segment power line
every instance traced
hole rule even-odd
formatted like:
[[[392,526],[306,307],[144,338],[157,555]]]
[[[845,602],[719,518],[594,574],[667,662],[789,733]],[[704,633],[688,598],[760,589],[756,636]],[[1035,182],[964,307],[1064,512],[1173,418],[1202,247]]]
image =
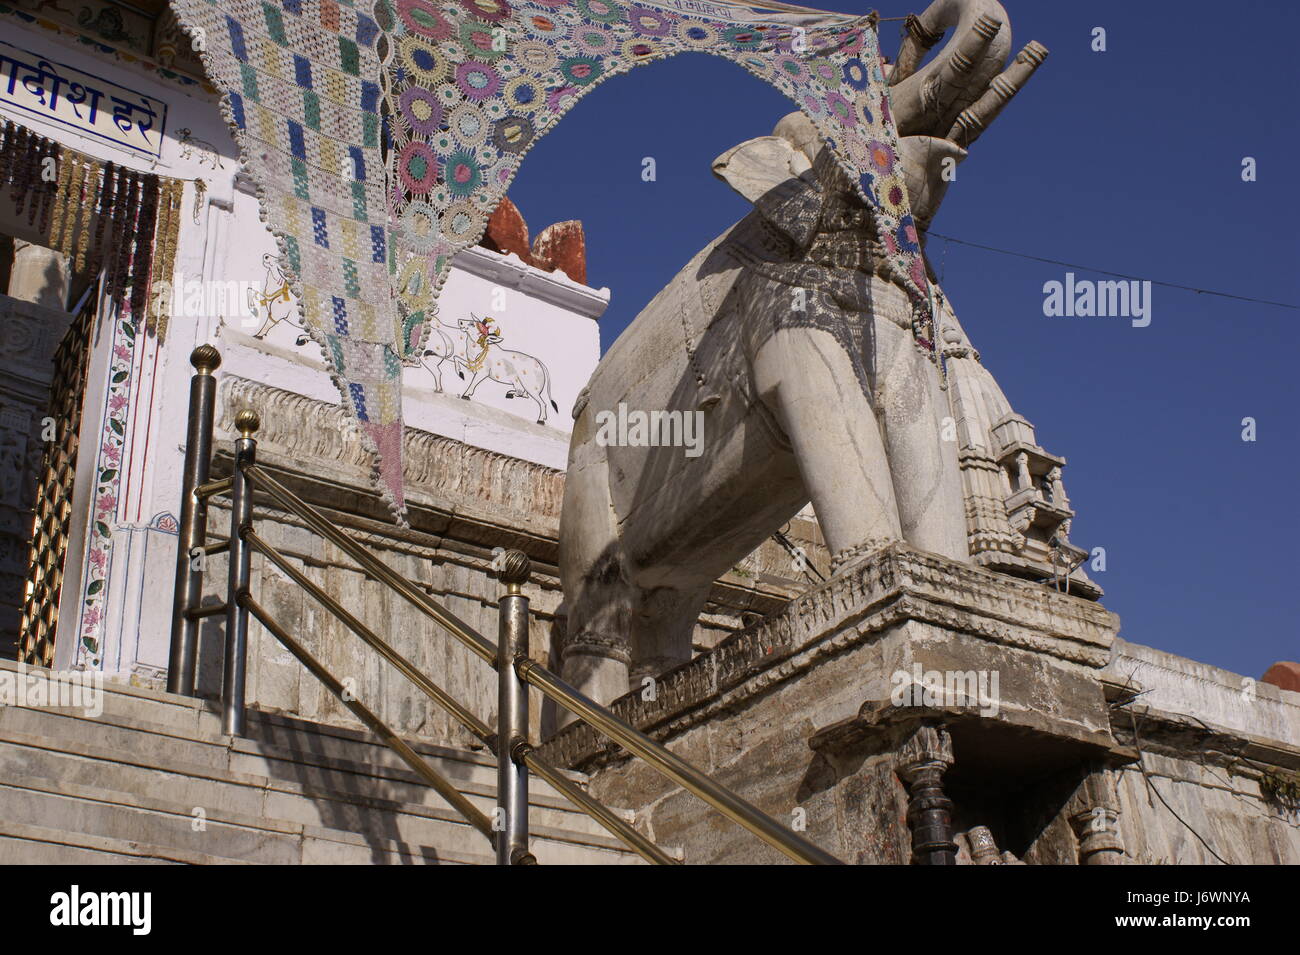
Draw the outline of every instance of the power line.
[[[1138,729],[1137,713],[1135,708],[1128,708],[1132,723],[1134,746],[1138,753],[1138,764],[1149,794],[1153,793],[1178,822],[1188,829],[1213,857],[1222,864],[1227,865],[1231,864],[1221,857],[1199,833],[1185,820],[1178,814],[1154,785],[1146,770],[1143,760],[1143,752]],[[1114,704],[1122,708],[1128,707],[1135,697],[1122,704]],[[1131,687],[1132,677],[1136,672],[1136,667],[1127,682]],[[1147,801],[1150,805],[1150,794]]]
[[[987,251],[1054,265],[1067,267],[1129,280],[1147,281],[1154,285],[1194,292],[1198,294],[1218,296],[1235,300],[1296,310],[1300,310],[1300,305],[1261,299],[1162,281],[1148,279],[1138,276],[1023,253],[994,247],[956,238],[931,231],[927,235],[951,242]]]

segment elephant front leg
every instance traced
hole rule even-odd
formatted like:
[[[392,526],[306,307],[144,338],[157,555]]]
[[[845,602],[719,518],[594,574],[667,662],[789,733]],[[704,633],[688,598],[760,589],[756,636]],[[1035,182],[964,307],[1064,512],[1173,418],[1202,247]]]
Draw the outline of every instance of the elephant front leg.
[[[604,705],[628,691],[632,617],[636,593],[619,535],[610,495],[604,448],[580,436],[590,430],[590,414],[575,423],[576,442],[570,458],[561,512],[559,561],[564,594],[566,624],[560,657],[562,678]],[[543,713],[543,735],[572,722],[577,717],[565,710],[548,704]]]
[[[759,349],[754,362],[755,382],[764,401],[771,408],[789,440],[824,535],[837,566],[855,554],[902,537],[898,509],[885,448],[870,399],[861,391],[850,357],[831,334],[815,328],[780,329]]]
[[[911,546],[961,561],[968,560],[965,502],[958,459],[956,426],[947,396],[941,389],[938,367],[916,347],[911,331],[884,319],[877,321],[876,375],[887,450],[903,535]]]

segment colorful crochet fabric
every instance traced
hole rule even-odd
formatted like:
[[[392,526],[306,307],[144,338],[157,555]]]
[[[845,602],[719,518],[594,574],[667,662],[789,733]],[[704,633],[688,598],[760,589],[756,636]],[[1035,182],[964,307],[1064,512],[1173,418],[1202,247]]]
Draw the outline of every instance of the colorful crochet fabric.
[[[420,356],[453,255],[477,242],[531,146],[593,87],[638,65],[692,50],[727,58],[782,91],[808,116],[875,209],[890,267],[915,301],[917,343],[933,353],[931,306],[916,229],[910,214],[872,17],[772,12],[709,0],[464,0],[442,3],[418,0],[173,0],[173,8],[201,48],[212,81],[224,92],[224,109],[261,196],[262,212],[294,274],[305,325],[322,344],[346,404],[359,421],[377,460],[378,484],[400,519],[404,512],[400,397],[402,364]]]

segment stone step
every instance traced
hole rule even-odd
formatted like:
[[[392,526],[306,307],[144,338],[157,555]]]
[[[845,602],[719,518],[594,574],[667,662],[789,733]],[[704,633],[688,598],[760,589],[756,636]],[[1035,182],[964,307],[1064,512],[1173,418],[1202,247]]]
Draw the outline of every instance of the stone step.
[[[249,710],[247,738],[223,736],[216,703],[128,686],[105,684],[103,713],[92,718],[79,710],[0,705],[0,862],[167,863],[489,864],[494,861],[489,843],[366,730],[314,724],[288,716]],[[637,864],[642,860],[535,777],[530,784],[530,826],[533,850],[543,864]],[[495,759],[488,754],[411,741],[414,748],[488,816],[495,806]],[[203,809],[203,826],[195,829],[195,808]],[[580,773],[565,774],[580,786],[587,780]]]
[[[201,824],[191,805],[150,794],[128,792],[6,771],[0,786],[0,805],[8,824],[62,831],[65,843],[76,844],[79,837],[164,847],[152,853],[176,861],[236,861],[266,864],[294,864],[306,862],[400,863],[423,862],[486,863],[492,860],[487,840],[451,811],[439,812],[418,807],[396,808],[268,792],[266,815],[250,815],[219,804],[205,805]],[[532,849],[543,863],[618,864],[629,860],[627,851],[549,827],[533,826]],[[0,864],[16,861],[7,854],[17,840],[0,843]],[[172,778],[157,779],[155,792],[170,792]]]
[[[51,743],[49,736],[20,734],[0,721],[0,779],[17,775],[123,793],[142,793],[164,788],[169,799],[190,813],[197,807],[209,811],[213,806],[252,817],[263,816],[350,830],[368,813],[435,814],[441,818],[461,820],[436,792],[421,784],[410,774],[410,782],[387,781],[357,773],[304,773],[301,777],[273,776],[169,760],[164,763],[144,749],[124,750],[63,738]],[[551,831],[562,841],[612,849],[620,844],[577,810],[530,802],[530,825],[534,832]],[[495,805],[495,791],[472,784],[457,784],[480,810],[489,816]]]
[[[222,859],[204,854],[129,840],[105,838],[67,830],[27,825],[0,818],[0,860],[5,864],[67,865],[176,864],[244,864],[239,860]]]
[[[160,691],[107,682],[104,687],[103,714],[92,719],[104,725],[146,730],[157,735],[162,746],[170,739],[200,743],[206,750],[201,757],[192,754],[187,761],[224,762],[230,740],[222,734],[218,701],[177,696]],[[401,765],[400,761],[366,729],[321,724],[251,708],[247,713],[246,738],[281,748],[346,759],[362,764]],[[450,777],[472,779],[491,785],[495,780],[495,762],[491,754],[439,746],[408,738],[414,749],[436,761],[440,756],[464,766],[437,766]],[[41,706],[39,711],[60,713],[70,717],[89,718],[79,711]],[[587,781],[581,773],[565,772],[568,777],[579,784]],[[0,660],[0,670],[16,668],[14,661]],[[547,793],[558,796],[538,781]]]
[[[203,740],[187,741],[161,734],[153,727],[106,713],[94,721],[73,712],[7,707],[0,709],[0,767],[12,762],[21,771],[55,778],[67,774],[91,774],[96,782],[110,767],[117,790],[142,791],[160,771],[197,780],[199,787],[234,779],[248,792],[283,788],[296,793],[329,794],[352,793],[389,803],[408,803],[446,808],[446,802],[386,747],[369,745],[351,751],[362,755],[373,754],[374,763],[322,756],[299,745],[263,746],[255,740],[223,737],[224,746]],[[495,804],[495,766],[445,748],[426,747],[425,758],[488,815]],[[535,777],[530,782],[531,823],[604,838],[608,832]],[[227,792],[221,797],[231,805],[247,805],[250,794]],[[63,764],[62,753],[83,757],[80,763]],[[336,740],[332,752],[349,752],[343,741]],[[298,735],[316,745],[309,732],[299,729]],[[288,744],[282,732],[279,742]]]
[[[127,794],[71,783],[7,772],[0,781],[0,805],[7,820],[21,824],[51,828],[117,840],[159,843],[184,851],[198,852],[212,857],[267,864],[292,864],[299,859],[301,827],[265,818],[260,819],[214,807],[200,832],[193,828],[194,817],[184,808],[143,792]],[[155,790],[166,790],[166,781],[161,779]]]
[[[61,708],[0,707],[0,734],[9,731],[61,739],[92,740],[132,753],[148,749],[163,764],[170,761],[202,764],[286,779],[314,778],[327,785],[355,788],[357,774],[377,779],[375,794],[392,799],[443,802],[386,746],[365,729],[323,725],[280,714],[249,709],[245,739],[223,736],[217,701],[190,698],[122,684],[105,683],[102,714],[92,718],[78,710]],[[468,794],[495,797],[496,762],[490,754],[407,740],[431,766]],[[530,802],[538,807],[572,814],[569,822],[580,831],[603,835],[607,832],[540,779],[530,779]],[[564,775],[579,786],[585,786],[585,775],[565,770]],[[0,669],[15,669],[14,661],[0,661]]]

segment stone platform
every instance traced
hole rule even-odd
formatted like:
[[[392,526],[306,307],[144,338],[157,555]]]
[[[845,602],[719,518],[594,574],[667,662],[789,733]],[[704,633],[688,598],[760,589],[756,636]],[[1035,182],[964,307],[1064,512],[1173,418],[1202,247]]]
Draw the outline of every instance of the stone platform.
[[[614,711],[786,823],[804,825],[811,840],[852,863],[906,863],[914,840],[905,818],[929,783],[915,773],[933,763],[942,777],[939,798],[953,801],[950,854],[970,855],[961,833],[975,826],[989,826],[999,845],[1023,855],[1035,844],[1022,810],[1009,808],[1012,794],[1073,782],[1055,802],[1106,799],[1074,792],[1099,769],[1133,759],[1114,739],[1102,675],[1118,630],[1118,618],[1094,602],[899,545],[890,545],[794,601],[787,608],[614,703]],[[643,825],[658,838],[688,847],[689,862],[776,862],[778,856],[639,765],[629,763],[589,729],[574,725],[547,742],[547,755],[561,764],[593,773],[593,791],[618,804],[638,807]]]
[[[876,552],[769,617],[613,704],[616,713],[847,863],[946,864],[1300,863],[1300,808],[1279,793],[1300,771],[1300,695],[1118,639],[1119,618],[1093,601],[895,544]],[[544,754],[557,763],[589,773],[594,795],[635,810],[643,831],[665,844],[685,846],[688,863],[776,863],[785,859],[590,731],[573,725],[549,740]]]

